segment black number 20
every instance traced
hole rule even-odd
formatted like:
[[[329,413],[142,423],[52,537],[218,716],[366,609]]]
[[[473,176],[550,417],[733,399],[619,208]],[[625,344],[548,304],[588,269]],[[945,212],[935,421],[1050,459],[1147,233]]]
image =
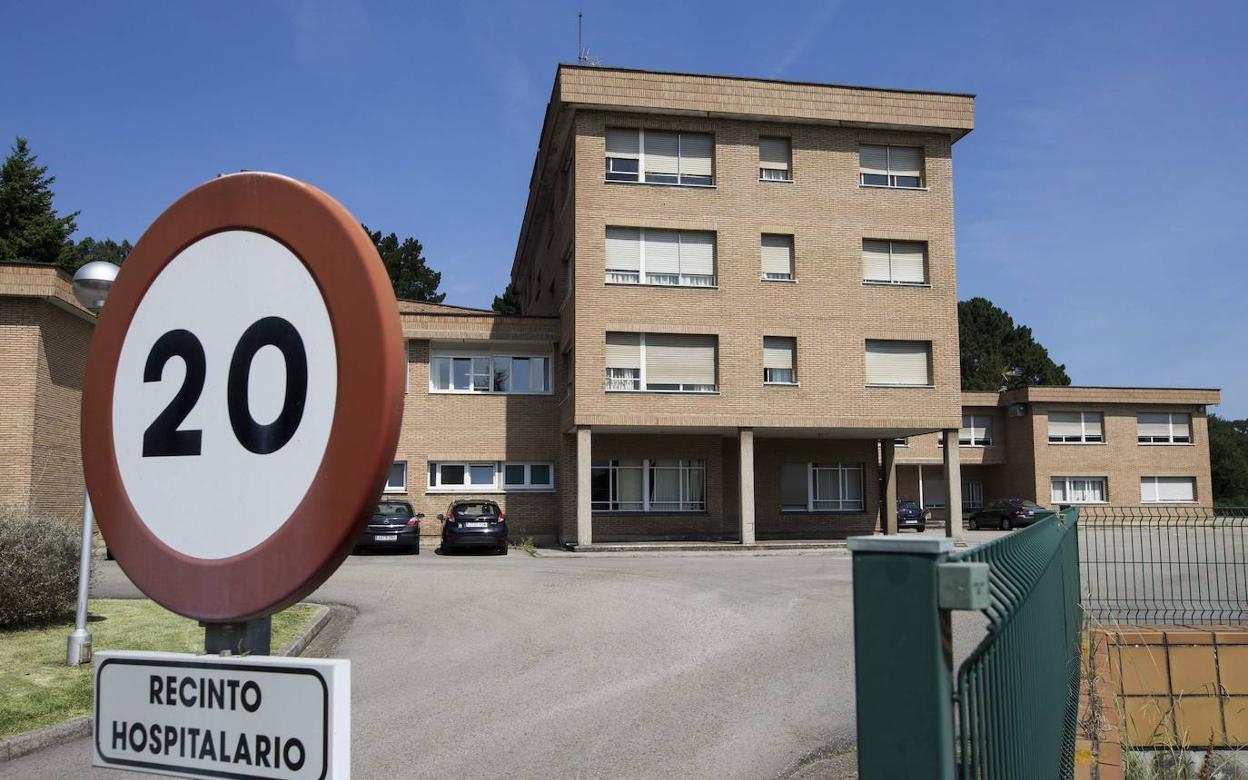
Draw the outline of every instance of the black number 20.
[[[264,455],[276,452],[288,443],[300,425],[306,400],[308,376],[306,353],[301,337],[290,321],[271,315],[256,321],[244,332],[234,350],[227,380],[227,402],[231,426],[238,441],[251,452]],[[152,347],[145,364],[144,383],[161,381],[165,364],[173,357],[181,357],[186,367],[186,375],[182,386],[167,406],[144,432],[142,457],[195,456],[202,454],[202,430],[179,430],[179,426],[194,408],[203,390],[206,374],[206,358],[201,342],[189,330],[177,329],[163,334]],[[256,353],[265,346],[274,346],[281,351],[285,362],[286,384],[282,408],[276,419],[268,424],[258,424],[251,414],[248,397],[251,366]]]

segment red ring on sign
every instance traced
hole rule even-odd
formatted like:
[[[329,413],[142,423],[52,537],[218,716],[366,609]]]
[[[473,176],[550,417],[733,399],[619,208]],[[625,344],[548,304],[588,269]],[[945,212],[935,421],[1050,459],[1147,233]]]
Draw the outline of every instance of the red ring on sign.
[[[324,581],[345,559],[383,488],[397,443],[402,412],[406,360],[398,308],[388,276],[368,235],[346,209],[322,191],[291,178],[268,173],[242,173],[217,178],[187,193],[159,216],[134,247],[111,290],[92,339],[83,391],[81,436],[84,474],[101,532],[125,574],[149,597],[175,613],[210,622],[247,620],[276,612],[300,600]],[[253,230],[281,242],[303,262],[324,297],[337,353],[337,396],[327,445],[315,477],[300,503],[271,536],[244,553],[216,560],[194,559],[164,544],[146,526],[130,501],[119,471],[112,436],[113,391],[120,352],[136,310],[154,279],[185,248],[209,235],[228,230]]]

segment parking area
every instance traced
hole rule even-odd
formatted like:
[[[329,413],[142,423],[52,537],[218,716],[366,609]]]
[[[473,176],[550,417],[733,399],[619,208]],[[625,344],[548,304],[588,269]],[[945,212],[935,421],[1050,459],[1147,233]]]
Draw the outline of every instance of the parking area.
[[[766,778],[786,775],[807,755],[851,749],[854,737],[852,591],[849,554],[842,550],[763,556],[732,555],[620,557],[433,555],[428,548],[419,556],[353,555],[313,599],[352,606],[358,613],[332,653],[352,660],[354,773],[359,777],[623,777]],[[0,766],[0,777],[56,777],[83,773],[89,760],[89,742],[83,738]],[[113,563],[101,563],[98,595],[138,595]],[[976,615],[960,616],[955,628],[956,653],[961,656],[975,643],[980,626]],[[994,537],[993,532],[974,532],[972,542]],[[101,778],[125,775],[100,771]]]

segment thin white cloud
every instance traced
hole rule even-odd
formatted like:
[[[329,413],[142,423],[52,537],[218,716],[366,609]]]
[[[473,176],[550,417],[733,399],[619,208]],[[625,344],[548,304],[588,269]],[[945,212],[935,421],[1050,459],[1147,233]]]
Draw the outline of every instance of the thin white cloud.
[[[839,4],[839,0],[821,0],[821,6],[807,24],[803,26],[801,33],[795,37],[782,56],[771,69],[771,75],[775,77],[783,76],[806,52],[830,21]]]

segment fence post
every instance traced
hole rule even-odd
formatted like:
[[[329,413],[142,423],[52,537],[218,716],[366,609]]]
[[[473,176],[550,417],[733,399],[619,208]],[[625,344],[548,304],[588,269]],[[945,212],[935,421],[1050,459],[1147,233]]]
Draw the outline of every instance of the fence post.
[[[951,780],[954,776],[951,634],[948,613],[938,608],[938,565],[946,559],[954,544],[950,538],[909,536],[903,537],[854,537],[847,542],[852,553],[858,765],[860,778],[927,778]]]

